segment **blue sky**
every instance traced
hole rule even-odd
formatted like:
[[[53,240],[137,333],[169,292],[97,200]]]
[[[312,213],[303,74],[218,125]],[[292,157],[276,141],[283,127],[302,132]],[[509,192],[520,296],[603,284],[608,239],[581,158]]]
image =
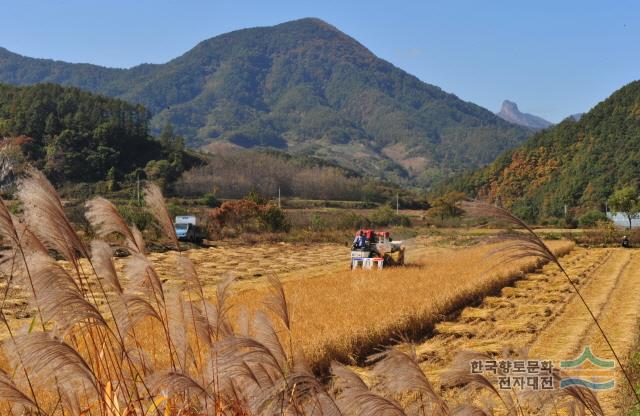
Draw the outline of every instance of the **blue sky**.
[[[376,54],[425,81],[496,112],[504,98],[516,101],[521,109],[557,122],[569,114],[586,111],[621,86],[640,77],[640,2],[628,0],[602,1],[503,1],[493,0],[407,1],[289,0],[285,1],[159,0],[0,0],[0,46],[24,55],[76,62],[86,62],[115,67],[129,67],[143,62],[162,63],[185,52],[201,40],[236,29],[275,24],[302,17],[319,17],[354,37]]]

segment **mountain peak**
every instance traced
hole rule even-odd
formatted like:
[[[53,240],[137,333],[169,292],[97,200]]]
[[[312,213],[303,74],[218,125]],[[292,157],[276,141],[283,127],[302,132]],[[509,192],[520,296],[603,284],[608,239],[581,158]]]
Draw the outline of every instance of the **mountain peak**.
[[[535,129],[543,129],[553,125],[554,124],[540,117],[530,114],[521,112],[515,102],[508,100],[504,100],[500,111],[496,114],[501,118],[512,123]]]
[[[285,25],[294,24],[298,23],[309,24],[325,28],[329,28],[334,30],[338,30],[336,28],[325,21],[319,18],[315,17],[307,17],[299,19],[290,21],[282,23],[281,25]]]
[[[518,106],[515,102],[508,100],[504,100],[502,104],[501,111],[502,112],[519,112]]]

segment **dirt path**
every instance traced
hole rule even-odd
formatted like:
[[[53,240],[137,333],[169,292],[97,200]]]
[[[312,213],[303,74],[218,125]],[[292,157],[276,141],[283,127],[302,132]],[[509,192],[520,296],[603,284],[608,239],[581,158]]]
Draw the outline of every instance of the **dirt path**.
[[[608,360],[613,358],[603,339],[569,284],[555,265],[547,265],[540,272],[529,274],[513,287],[503,288],[499,296],[487,297],[477,307],[467,307],[455,318],[437,325],[435,335],[417,347],[423,370],[434,383],[438,385],[441,372],[447,368],[458,351],[472,350],[500,356],[527,351],[529,357],[558,361],[577,358],[586,346],[590,347],[596,357]],[[575,281],[621,357],[629,357],[638,337],[638,319],[640,315],[640,251],[617,249],[588,249],[578,248],[561,260],[570,275]],[[625,385],[619,369],[616,373],[616,388],[597,394],[607,415],[619,414]],[[466,399],[455,398],[455,391],[445,391],[445,396],[454,403]]]

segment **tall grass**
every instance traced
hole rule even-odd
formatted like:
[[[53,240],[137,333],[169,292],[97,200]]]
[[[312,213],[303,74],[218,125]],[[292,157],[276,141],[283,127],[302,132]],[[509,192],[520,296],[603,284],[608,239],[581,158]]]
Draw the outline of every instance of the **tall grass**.
[[[29,326],[16,332],[1,315],[10,337],[1,345],[5,361],[0,377],[0,405],[2,414],[61,415],[322,415],[440,415],[487,414],[491,411],[471,403],[452,410],[419,369],[415,353],[392,349],[374,357],[372,380],[365,381],[347,367],[333,364],[334,382],[325,385],[312,373],[292,334],[295,317],[289,312],[286,288],[273,278],[262,308],[251,311],[244,309],[232,315],[229,299],[233,283],[230,279],[219,284],[214,301],[207,298],[194,267],[186,257],[176,257],[175,278],[162,282],[148,258],[139,231],[130,228],[108,201],[99,198],[89,202],[87,216],[99,237],[118,234],[131,254],[123,277],[114,267],[111,246],[96,239],[88,246],[76,235],[53,188],[41,174],[34,172],[22,182],[20,196],[25,209],[23,218],[15,218],[0,202],[0,232],[11,247],[2,265],[10,286],[18,283],[28,291],[36,314]],[[180,251],[159,190],[151,185],[144,196],[160,228]],[[524,398],[515,405],[504,399],[502,413],[523,414]],[[584,398],[568,397],[578,410],[593,409]],[[51,254],[65,258],[73,267],[62,268]],[[558,395],[550,400],[568,400]]]

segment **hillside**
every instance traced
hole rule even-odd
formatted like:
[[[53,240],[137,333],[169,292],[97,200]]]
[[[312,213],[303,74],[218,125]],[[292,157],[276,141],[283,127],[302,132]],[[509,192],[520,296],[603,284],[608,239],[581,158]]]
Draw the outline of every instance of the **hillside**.
[[[558,125],[537,134],[520,147],[503,155],[494,163],[472,174],[458,179],[453,187],[473,195],[499,202],[530,221],[540,221],[552,217],[560,218],[564,216],[564,204],[572,211],[593,208],[603,209],[608,196],[616,189],[628,185],[638,186],[640,181],[640,81],[635,81],[618,90],[579,119],[569,117]]]
[[[22,87],[0,84],[0,186],[10,185],[15,176],[29,164],[38,168],[57,184],[68,182],[94,182],[108,180],[114,181],[138,169],[145,169],[141,174],[143,179],[145,174],[159,180],[166,180],[177,177],[190,162],[183,152],[179,141],[173,142],[173,135],[164,135],[164,142],[153,139],[148,132],[148,112],[143,106],[130,104],[121,100],[100,96],[74,88],[50,84]]]
[[[205,40],[183,55],[164,64],[144,64],[128,69],[114,69],[85,64],[75,64],[23,57],[0,48],[0,81],[19,85],[48,82],[70,85],[144,105],[152,111],[151,128],[157,132],[169,120],[192,147],[225,141],[244,147],[264,146],[320,157],[373,175],[401,179],[411,178],[415,183],[428,184],[439,178],[489,163],[500,153],[521,143],[529,134],[528,130],[502,120],[489,111],[423,82],[377,57],[355,40],[319,19],[303,19],[274,26],[240,30]]]
[[[516,103],[508,100],[504,100],[500,111],[496,115],[503,119],[512,123],[537,130],[547,128],[554,124],[540,117],[527,113],[522,113],[519,109]]]

